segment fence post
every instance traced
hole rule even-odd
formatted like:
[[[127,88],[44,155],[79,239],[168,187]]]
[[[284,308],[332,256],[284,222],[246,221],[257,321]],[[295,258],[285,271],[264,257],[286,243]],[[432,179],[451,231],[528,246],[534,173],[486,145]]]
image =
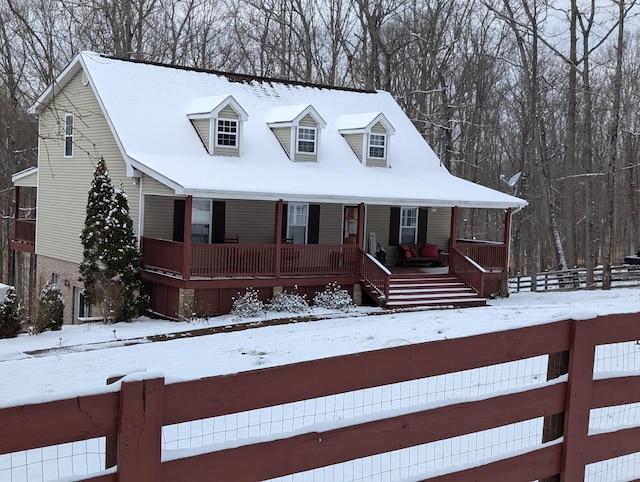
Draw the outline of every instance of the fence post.
[[[117,434],[107,435],[105,442],[105,469],[113,467],[117,465],[117,454],[118,438]],[[122,379],[125,376],[123,375],[109,377],[106,382],[108,386]]]
[[[161,480],[161,434],[164,403],[164,377],[146,380],[129,382],[123,382],[121,387],[117,461],[118,470],[117,481],[155,482]]]
[[[568,482],[584,480],[586,456],[588,441],[588,428],[592,394],[595,351],[595,343],[592,335],[597,319],[572,321],[572,331],[569,361],[569,372],[565,413],[564,414],[564,437],[562,467],[560,480]]]

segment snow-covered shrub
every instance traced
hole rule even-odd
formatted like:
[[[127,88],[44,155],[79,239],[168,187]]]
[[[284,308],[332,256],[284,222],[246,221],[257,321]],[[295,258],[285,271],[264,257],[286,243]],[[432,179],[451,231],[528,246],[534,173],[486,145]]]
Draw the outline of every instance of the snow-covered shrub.
[[[257,290],[253,288],[247,288],[245,294],[243,295],[238,291],[238,298],[233,298],[234,300],[232,307],[231,314],[241,318],[257,316],[265,311],[264,303],[259,298],[259,294]]]
[[[267,308],[272,311],[279,312],[286,312],[301,313],[310,311],[309,303],[306,299],[306,295],[301,295],[297,293],[291,293],[284,291],[281,293],[277,293],[268,303]]]
[[[47,283],[41,292],[38,302],[35,321],[31,328],[32,333],[41,333],[47,330],[57,331],[62,328],[64,312],[64,301],[59,287],[55,284]]]
[[[325,290],[320,292],[316,292],[313,302],[314,302],[314,306],[330,309],[335,309],[345,311],[347,311],[354,306],[353,300],[347,291],[341,288],[337,282],[333,282],[326,285]]]
[[[21,321],[20,316],[22,307],[20,301],[18,301],[14,288],[9,288],[6,293],[6,296],[4,300],[0,305],[0,338],[12,338],[17,336],[21,330]]]

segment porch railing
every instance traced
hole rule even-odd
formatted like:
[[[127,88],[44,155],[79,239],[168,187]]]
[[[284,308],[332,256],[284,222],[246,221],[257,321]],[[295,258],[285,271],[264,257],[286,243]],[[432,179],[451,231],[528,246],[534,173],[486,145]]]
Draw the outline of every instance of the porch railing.
[[[500,292],[503,288],[502,284],[506,279],[507,265],[507,247],[504,243],[478,242],[459,240],[451,250],[449,258],[450,271],[455,274],[465,283],[478,292],[480,296],[487,297]]]
[[[387,268],[366,252],[361,251],[362,262],[361,273],[362,280],[364,280],[363,287],[369,294],[372,298],[377,299],[384,305],[389,297],[390,272]]]
[[[193,244],[191,248],[191,264],[190,275],[202,277],[239,276],[351,275],[358,275],[359,249],[357,245],[316,245],[282,244],[278,253],[276,244]],[[183,243],[153,238],[143,238],[142,249],[146,266],[180,276],[183,272]],[[276,261],[280,256],[279,271]]]
[[[35,220],[21,219],[15,219],[14,224],[14,241],[31,244],[35,243],[36,222]]]
[[[486,270],[491,271],[506,271],[505,261],[507,253],[507,249],[504,243],[472,242],[461,240],[456,243],[456,247],[461,253],[470,258]]]
[[[479,265],[472,260],[459,249],[457,247],[453,247],[450,252],[449,261],[449,268],[450,272],[455,273],[458,278],[478,292],[481,296],[485,296],[484,289],[485,270]]]

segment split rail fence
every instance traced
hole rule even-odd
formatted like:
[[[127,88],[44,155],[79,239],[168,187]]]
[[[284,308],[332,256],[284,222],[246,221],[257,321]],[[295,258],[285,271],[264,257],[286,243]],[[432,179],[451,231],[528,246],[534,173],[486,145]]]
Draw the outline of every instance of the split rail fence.
[[[164,378],[123,379],[117,391],[63,400],[0,409],[0,454],[14,453],[35,448],[100,437],[116,442],[107,458],[117,465],[85,478],[92,481],[253,481],[285,476],[375,455],[397,451],[535,419],[544,419],[545,439],[524,450],[503,450],[485,459],[448,470],[428,471],[410,479],[454,482],[477,480],[584,480],[586,465],[640,453],[640,424],[605,431],[588,429],[594,410],[640,403],[640,379],[635,368],[623,373],[617,368],[594,371],[595,353],[604,346],[626,345],[633,353],[640,337],[640,314],[620,314],[580,320],[567,320],[481,335],[409,345],[177,383],[165,383]],[[566,370],[551,371],[531,385],[439,403],[423,403],[342,421],[336,425],[316,424],[274,437],[240,440],[194,451],[170,453],[161,447],[163,426],[283,405],[311,399],[457,373],[543,356],[551,360],[566,359]]]
[[[536,291],[559,290],[574,290],[587,288],[587,274],[584,268],[573,269],[557,271],[548,271],[536,273]],[[616,286],[636,286],[640,285],[640,265],[620,265],[611,267],[611,275],[612,283]],[[532,276],[528,275],[517,275],[509,278],[509,292],[531,291],[532,287]],[[593,287],[598,288],[602,287],[603,271],[602,267],[594,269]]]

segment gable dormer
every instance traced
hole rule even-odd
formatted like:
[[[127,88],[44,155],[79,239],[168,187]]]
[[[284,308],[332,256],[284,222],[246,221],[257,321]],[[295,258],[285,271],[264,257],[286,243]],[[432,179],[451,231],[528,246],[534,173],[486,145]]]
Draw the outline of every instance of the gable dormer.
[[[344,115],[339,118],[337,126],[338,130],[347,142],[358,158],[360,162],[369,167],[388,167],[389,142],[390,138],[395,132],[394,128],[382,113],[378,112],[368,113],[348,115]]]
[[[229,95],[194,99],[189,106],[188,117],[196,130],[205,147],[210,155],[240,156],[242,124],[249,116],[233,97]]]
[[[298,105],[278,107],[271,109],[267,117],[267,123],[290,159],[294,161],[306,161],[317,162],[320,143],[320,131],[327,125],[312,105]]]

